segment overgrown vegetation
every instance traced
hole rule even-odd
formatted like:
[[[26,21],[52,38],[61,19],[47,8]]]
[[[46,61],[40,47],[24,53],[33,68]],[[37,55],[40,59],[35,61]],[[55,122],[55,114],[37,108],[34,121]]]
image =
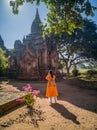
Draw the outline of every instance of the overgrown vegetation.
[[[6,72],[4,71],[7,69],[8,65],[8,57],[6,57],[5,51],[0,48],[0,76],[4,76]]]

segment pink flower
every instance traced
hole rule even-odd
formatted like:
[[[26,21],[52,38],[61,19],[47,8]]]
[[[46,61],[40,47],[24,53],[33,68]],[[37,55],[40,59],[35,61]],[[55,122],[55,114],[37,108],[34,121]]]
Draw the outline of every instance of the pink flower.
[[[24,103],[24,99],[21,97],[19,97],[19,99],[18,97],[16,101],[18,101],[22,103],[23,101]]]
[[[33,90],[32,94],[35,95],[37,95],[41,92],[38,90]]]
[[[27,91],[32,92],[32,86],[29,84],[27,84],[27,85],[23,87],[23,90],[29,92]]]
[[[23,87],[23,93],[19,95],[21,96],[18,98],[17,97],[17,101],[22,102],[20,103],[24,102],[28,105],[30,106],[34,105],[35,100],[34,97],[35,99],[34,94],[36,96],[41,92],[38,90],[32,90],[32,86],[29,84],[27,84],[27,85]]]

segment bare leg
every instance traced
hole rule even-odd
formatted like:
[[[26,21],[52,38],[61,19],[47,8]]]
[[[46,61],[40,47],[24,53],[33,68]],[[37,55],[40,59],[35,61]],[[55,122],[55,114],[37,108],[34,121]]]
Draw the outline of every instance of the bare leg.
[[[55,103],[57,102],[57,97],[54,97]]]
[[[52,97],[49,97],[49,101],[51,105],[52,103]]]

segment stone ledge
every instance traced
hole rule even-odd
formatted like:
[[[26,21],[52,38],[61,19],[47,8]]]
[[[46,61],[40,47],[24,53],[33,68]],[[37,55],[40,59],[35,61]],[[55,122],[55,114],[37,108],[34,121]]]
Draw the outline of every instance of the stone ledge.
[[[10,112],[16,108],[14,107],[18,107],[22,105],[24,103],[21,104],[19,101],[15,100],[20,97],[19,94],[20,93],[3,92],[0,92],[0,116],[2,116]]]
[[[15,106],[20,106],[21,105],[20,102],[16,101],[16,99],[15,99],[13,100],[12,100],[8,102],[1,105],[0,106],[0,116],[4,116],[2,115],[6,114],[12,110],[13,110],[13,108],[17,107]]]

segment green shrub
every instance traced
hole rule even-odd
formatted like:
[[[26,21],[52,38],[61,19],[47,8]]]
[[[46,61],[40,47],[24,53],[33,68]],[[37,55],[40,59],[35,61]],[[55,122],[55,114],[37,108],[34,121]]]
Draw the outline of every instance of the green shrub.
[[[87,76],[90,77],[91,77],[97,74],[97,70],[88,70],[87,72]]]

